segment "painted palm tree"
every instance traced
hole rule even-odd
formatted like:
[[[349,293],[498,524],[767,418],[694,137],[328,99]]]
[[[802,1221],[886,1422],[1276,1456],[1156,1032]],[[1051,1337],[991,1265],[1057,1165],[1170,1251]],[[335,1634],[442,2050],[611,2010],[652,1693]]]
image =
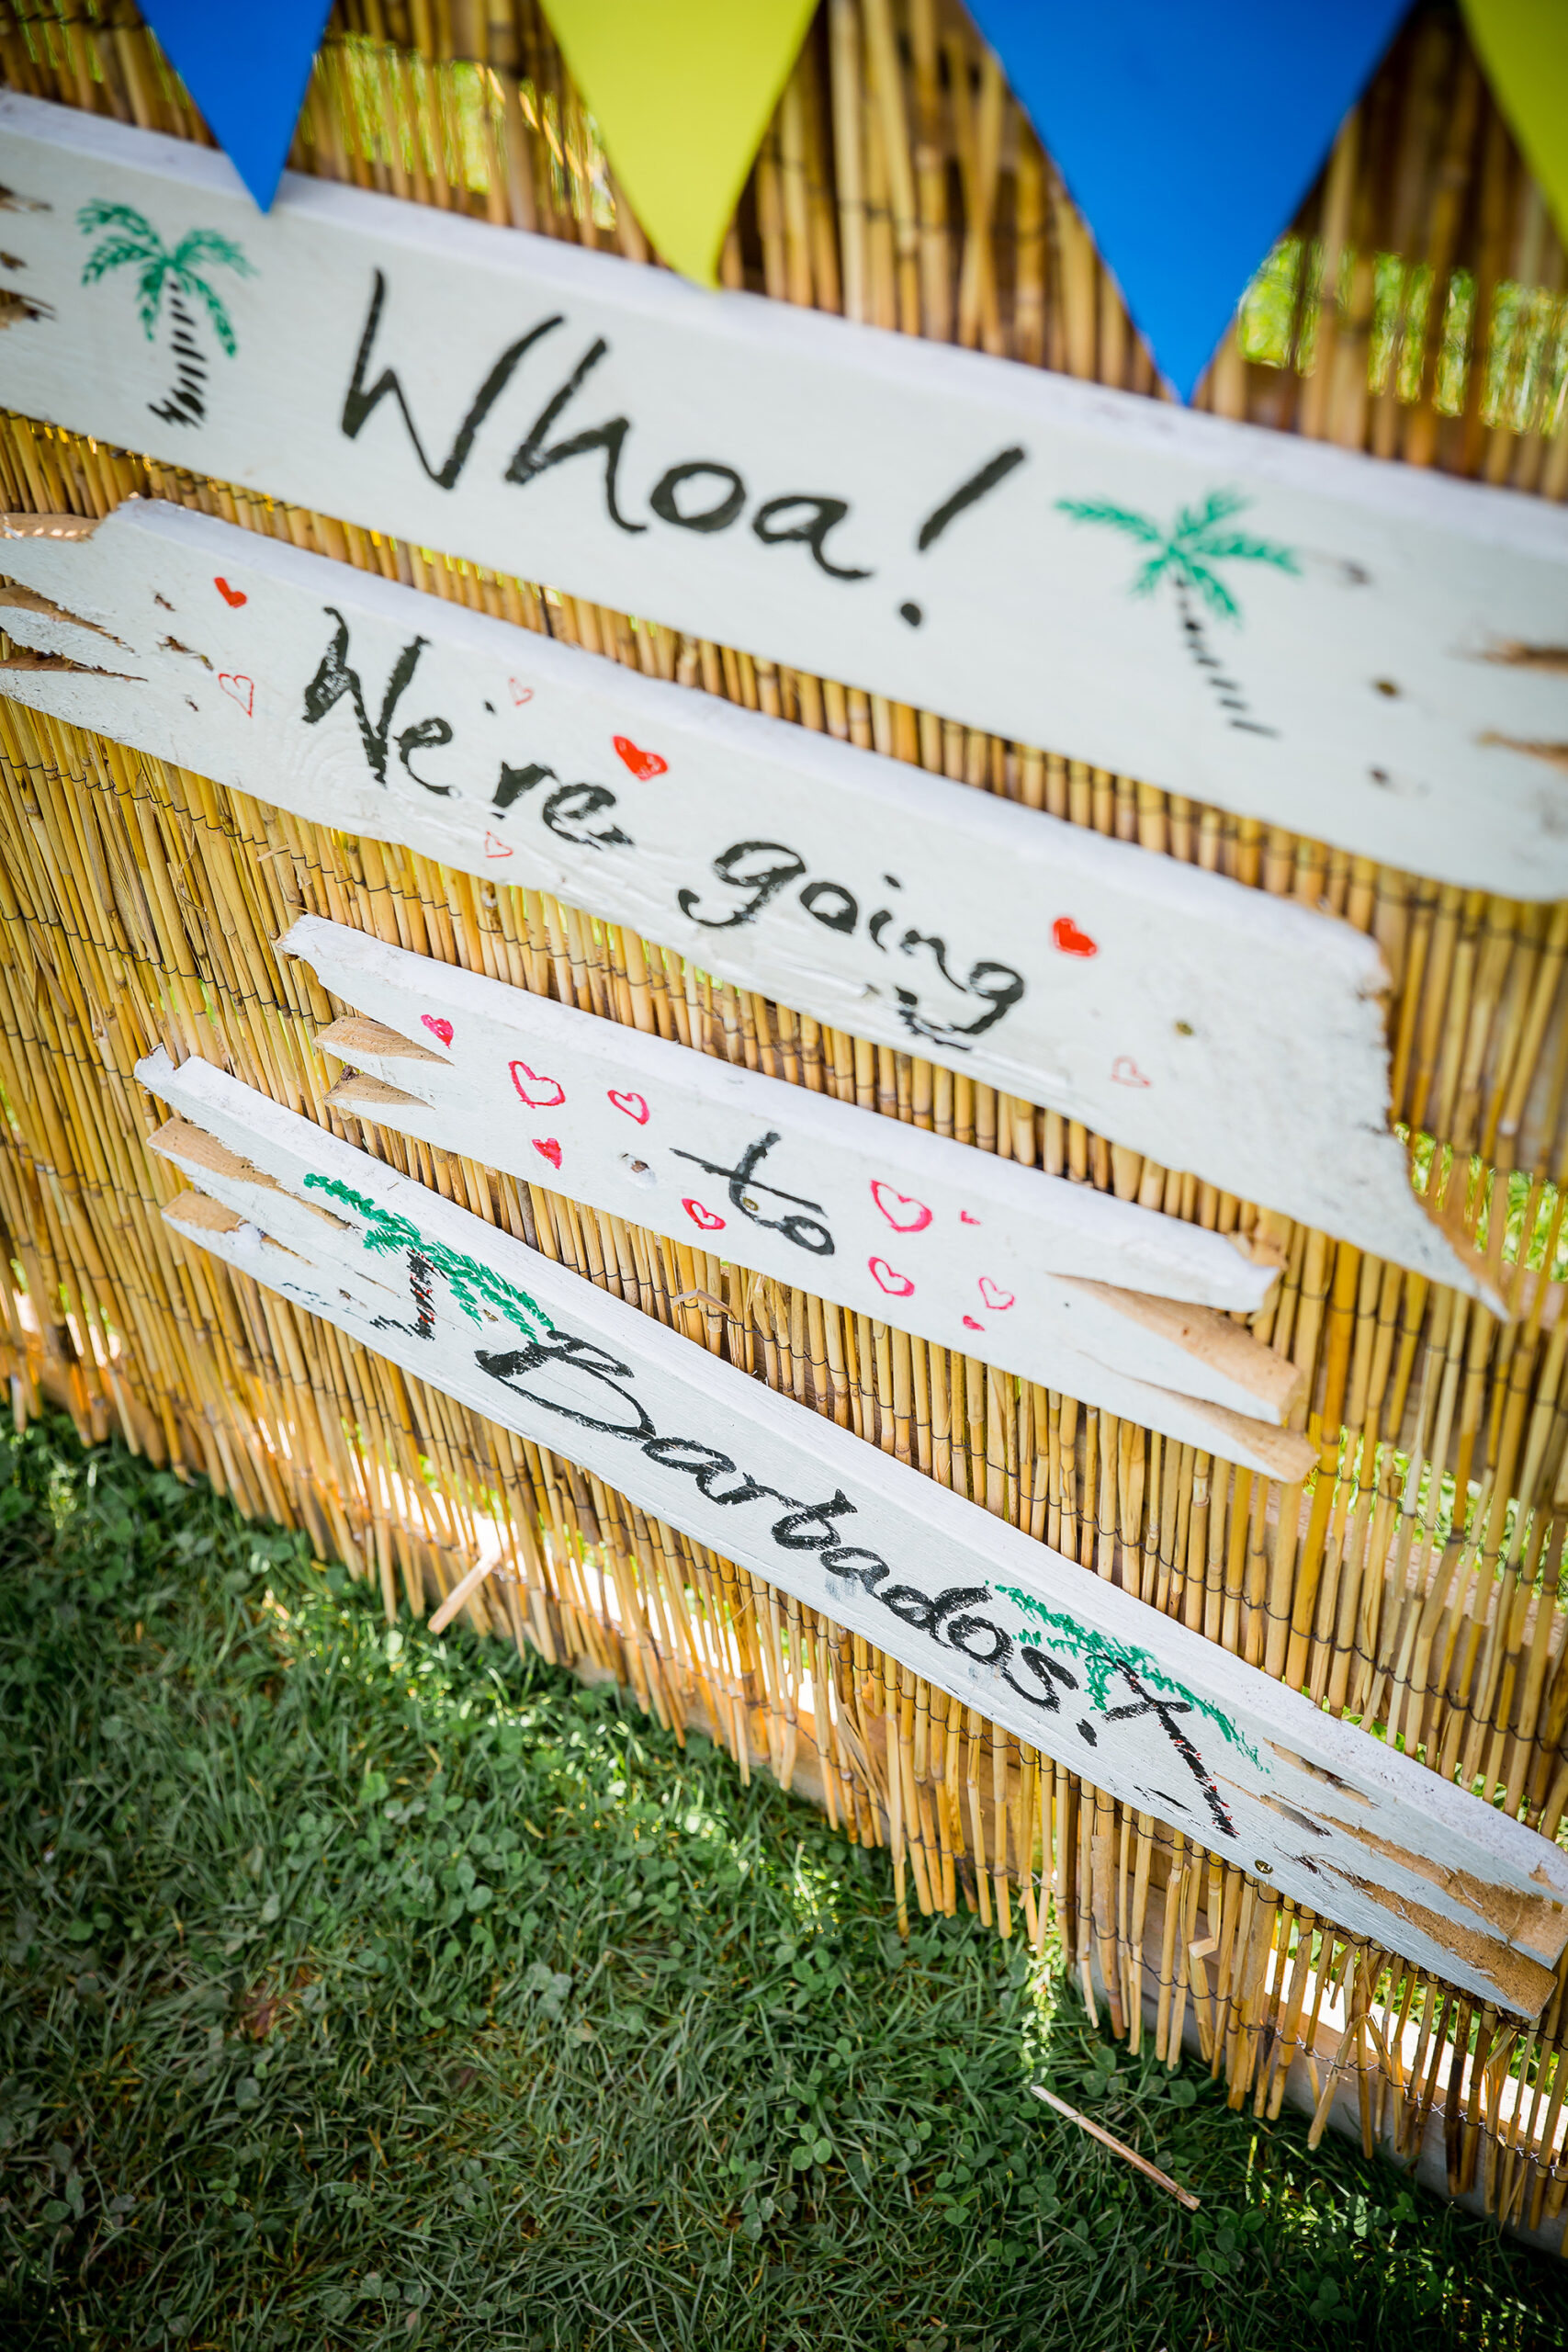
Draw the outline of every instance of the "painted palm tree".
[[[149,342],[154,340],[166,295],[177,381],[164,401],[149,404],[153,414],[170,423],[197,424],[204,414],[202,390],[208,373],[193,311],[204,309],[222,351],[232,357],[238,345],[225,304],[200,269],[222,266],[243,277],[255,274],[239,244],[211,230],[193,229],[171,251],[147,219],[130,206],[95,199],[80,209],[76,219],[83,233],[109,231],[87,255],[82,283],[94,284],[124,268],[133,271],[138,313]]]
[[[1149,551],[1130,584],[1133,595],[1153,596],[1164,580],[1171,583],[1184,645],[1212,688],[1228,726],[1253,734],[1272,735],[1277,731],[1252,711],[1240,682],[1230,674],[1210,644],[1204,615],[1240,626],[1241,607],[1216,567],[1235,562],[1262,563],[1297,578],[1302,575],[1293,550],[1235,529],[1233,521],[1251,502],[1231,490],[1213,491],[1200,506],[1181,507],[1168,531],[1148,516],[1106,501],[1058,500],[1056,508],[1074,520],[1115,529]]]
[[[1301,574],[1292,550],[1226,526],[1252,503],[1231,490],[1211,492],[1201,507],[1182,507],[1168,532],[1147,516],[1104,501],[1058,500],[1056,508],[1076,521],[1101,525],[1121,532],[1152,551],[1131,582],[1134,595],[1153,595],[1162,580],[1169,578],[1181,604],[1194,592],[1215,616],[1239,624],[1241,609],[1214,567],[1234,561],[1262,562],[1297,577]]]

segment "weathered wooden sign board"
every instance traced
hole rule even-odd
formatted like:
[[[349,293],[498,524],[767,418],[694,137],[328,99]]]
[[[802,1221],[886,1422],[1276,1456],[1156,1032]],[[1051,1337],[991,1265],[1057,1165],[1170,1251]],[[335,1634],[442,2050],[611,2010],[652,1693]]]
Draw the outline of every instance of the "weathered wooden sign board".
[[[197,1059],[175,1069],[162,1052],[138,1066],[142,1083],[179,1114],[154,1140],[197,1187],[164,1212],[188,1238],[491,1419],[569,1457],[674,1525],[775,1582],[1131,1804],[1158,1815],[1327,1917],[1477,1994],[1527,2015],[1540,2011],[1568,1930],[1568,1860],[1552,1844],[973,1505]]]
[[[1025,1376],[1228,1459],[1287,1480],[1304,1476],[1316,1453],[1303,1436],[1282,1430],[1301,1375],[1218,1310],[1251,1311],[1264,1304],[1275,1275],[1220,1236],[492,980],[389,945],[353,929],[307,916],[280,942],[355,1011],[317,1041],[353,1069],[327,1098],[338,1108],[513,1173]]]
[[[23,658],[0,672],[6,692],[342,830],[393,839],[473,873],[546,888],[682,951],[718,976],[1059,1111],[1158,1159],[1446,1282],[1475,1287],[1479,1267],[1431,1222],[1409,1184],[1404,1148],[1391,1131],[1377,946],[1337,919],[555,643],[544,637],[175,506],[133,501],[96,527],[11,517],[0,564],[23,587],[6,593],[0,621],[19,643],[82,667]]]
[[[321,180],[288,177],[272,215],[261,219],[221,155],[82,113],[11,95],[0,99],[0,181],[6,188],[4,398],[25,412],[1082,759],[1450,881],[1536,899],[1568,895],[1568,524],[1550,505],[742,295],[702,293],[665,272]],[[166,254],[184,256],[184,275],[150,276]]]

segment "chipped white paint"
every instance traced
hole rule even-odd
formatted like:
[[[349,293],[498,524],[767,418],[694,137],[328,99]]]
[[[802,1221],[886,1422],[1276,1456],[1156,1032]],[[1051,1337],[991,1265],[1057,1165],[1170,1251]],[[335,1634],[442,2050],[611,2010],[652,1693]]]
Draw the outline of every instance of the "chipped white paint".
[[[259,217],[223,156],[79,112],[10,95],[0,98],[0,178],[8,189],[0,290],[20,300],[4,334],[5,398],[17,408],[186,466],[1126,774],[1448,881],[1536,899],[1568,896],[1568,527],[1551,505],[744,295],[703,293],[663,271],[325,181],[287,176],[271,216]],[[134,263],[84,275],[117,234],[91,206],[130,205],[171,247],[195,228],[233,240],[252,275],[204,255],[197,265],[232,326],[231,356],[198,298],[168,294],[151,336],[138,319]]]
[[[1390,1130],[1379,950],[1337,919],[573,650],[506,623],[168,504],[131,503],[93,529],[14,518],[0,561],[17,582],[0,616],[29,653],[0,673],[7,693],[344,831],[394,840],[474,874],[546,888],[803,1012],[1077,1118],[1120,1143],[1445,1282],[1478,1281],[1411,1192],[1404,1148]]]
[[[1201,1449],[1286,1480],[1303,1476],[1316,1454],[1304,1437],[1282,1430],[1301,1376],[1218,1310],[1252,1311],[1265,1303],[1275,1272],[1218,1235],[491,979],[392,946],[353,929],[307,916],[279,943],[355,1010],[317,1041],[352,1069],[326,1098],[334,1107],[530,1181],[1038,1382]]]
[[[197,1186],[164,1212],[186,1238],[494,1421],[568,1457],[700,1543],[746,1565],[1140,1810],[1150,1811],[1328,1918],[1478,1995],[1526,2015],[1540,2012],[1568,1931],[1568,1860],[1553,1845],[1017,1530],[199,1060],[175,1069],[161,1052],[138,1067],[143,1084],[178,1114],[155,1142]]]

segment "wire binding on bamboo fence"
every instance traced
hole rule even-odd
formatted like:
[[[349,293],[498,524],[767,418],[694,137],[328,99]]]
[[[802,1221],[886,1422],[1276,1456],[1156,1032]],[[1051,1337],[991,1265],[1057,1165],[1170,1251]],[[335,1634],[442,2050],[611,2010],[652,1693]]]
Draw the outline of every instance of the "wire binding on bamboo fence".
[[[1534,2225],[1562,2211],[1562,1982],[1533,2035],[1508,2027],[1108,1799],[784,1595],[173,1242],[154,1205],[170,1189],[130,1069],[153,1044],[209,1057],[1235,1650],[1555,1833],[1567,1796],[1568,1654],[1558,1590],[1564,1528],[1562,1216],[1567,915],[1437,887],[1023,746],[10,417],[0,434],[0,487],[9,508],[98,514],[137,490],[175,498],[703,688],[1338,912],[1381,939],[1393,972],[1394,1102],[1518,1291],[1521,1321],[1502,1328],[1483,1309],[985,1088],[814,1023],[546,897],[477,883],[389,846],[346,840],[8,704],[0,707],[5,1092],[14,1118],[0,1197],[24,1286],[6,1297],[14,1409],[36,1411],[40,1380],[77,1416],[292,1524],[419,1611],[499,1534],[503,1566],[466,1604],[478,1626],[615,1674],[675,1729],[701,1721],[738,1758],[805,1770],[848,1835],[892,1846],[899,1914],[965,1904],[1039,1943],[1054,1912],[1069,1958],[1134,2039],[1152,1999],[1157,2049],[1173,2058],[1190,2015],[1235,2104],[1277,2112],[1292,2058],[1344,2018],[1316,2119],[1353,2067],[1364,2126],[1408,2153],[1440,2110],[1452,2184]],[[336,1117],[310,1035],[342,1010],[270,942],[308,910],[1224,1230],[1266,1226],[1288,1269],[1259,1333],[1307,1372],[1316,1476],[1285,1493],[1128,1424],[468,1162]],[[1211,408],[1550,495],[1563,494],[1562,254],[1451,17],[1418,14],[1341,136],[1324,180],[1256,286],[1205,389]],[[967,22],[925,0],[829,0],[779,107],[727,246],[726,276],[774,295],[1152,392],[1153,368],[1056,177]],[[367,0],[334,19],[295,143],[295,166],[650,259],[540,18],[529,5],[409,10]],[[206,133],[131,11],[0,11],[0,61],[17,87],[189,137]]]

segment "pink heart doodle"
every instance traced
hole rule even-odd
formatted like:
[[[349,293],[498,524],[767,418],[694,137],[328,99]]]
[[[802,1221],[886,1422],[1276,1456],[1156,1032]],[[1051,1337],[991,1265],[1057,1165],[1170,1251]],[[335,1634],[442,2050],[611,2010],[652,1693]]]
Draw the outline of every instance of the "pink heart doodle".
[[[982,1331],[984,1328],[981,1323],[966,1313],[962,1318],[964,1328],[976,1332]]]
[[[713,1231],[724,1228],[727,1221],[724,1217],[710,1210],[694,1198],[685,1198],[682,1204],[696,1225],[704,1230]]]
[[[515,678],[510,678],[509,684],[514,706],[521,707],[532,700],[534,694],[534,688],[521,685]]]
[[[874,1279],[884,1292],[895,1296],[907,1297],[912,1295],[916,1286],[913,1280],[893,1269],[884,1258],[874,1255],[868,1261],[868,1268]]]
[[[614,1106],[640,1125],[647,1124],[649,1116],[649,1107],[644,1098],[637,1092],[607,1090],[608,1099]]]
[[[932,1213],[930,1208],[911,1196],[906,1196],[880,1180],[872,1180],[870,1187],[874,1203],[885,1218],[897,1232],[912,1233],[923,1230],[932,1223]]]
[[[423,1024],[435,1035],[443,1045],[450,1046],[454,1034],[453,1024],[446,1018],[428,1014],[421,1017]]]
[[[502,842],[491,831],[487,830],[485,836],[485,848],[487,856],[492,858],[507,858],[514,854],[512,846]]]
[[[565,1092],[559,1082],[551,1077],[536,1074],[524,1062],[515,1059],[509,1066],[514,1088],[525,1103],[533,1108],[548,1108],[557,1106],[565,1101]]]
[[[982,1222],[966,1211],[961,1211],[960,1216],[961,1222],[973,1227],[978,1227]]]
[[[1015,1295],[1001,1289],[989,1276],[979,1278],[978,1286],[985,1304],[994,1311],[1004,1311],[1015,1303]]]
[[[254,715],[254,684],[250,677],[235,673],[219,673],[218,682],[221,690],[239,705],[248,718]]]
[[[533,1138],[534,1148],[558,1170],[562,1160],[562,1148],[559,1142],[554,1138],[545,1139]]]
[[[1123,1054],[1113,1060],[1110,1074],[1113,1082],[1135,1088],[1147,1088],[1151,1083],[1150,1080],[1142,1073],[1134,1058]]]

